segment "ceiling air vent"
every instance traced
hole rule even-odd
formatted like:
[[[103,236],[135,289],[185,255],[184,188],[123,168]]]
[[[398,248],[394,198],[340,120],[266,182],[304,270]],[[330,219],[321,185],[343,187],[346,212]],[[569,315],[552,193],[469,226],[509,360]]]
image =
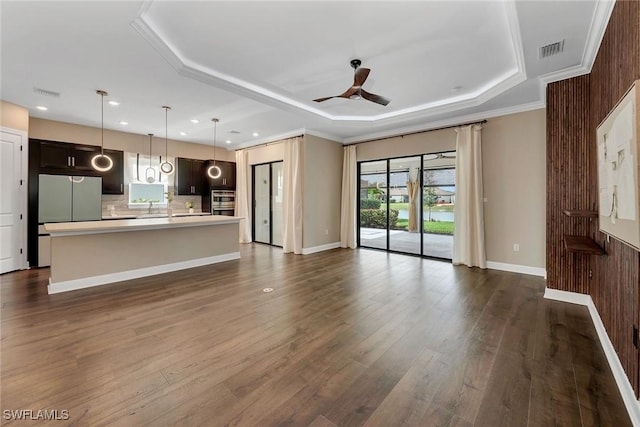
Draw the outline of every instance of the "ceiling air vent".
[[[36,93],[40,95],[58,98],[59,96],[60,98],[60,93],[58,92],[51,91],[40,88],[34,87],[33,90]]]
[[[563,52],[564,46],[564,39],[559,41],[543,46],[539,48],[539,58],[546,58]]]
[[[232,130],[228,133],[233,134],[240,134],[241,132],[236,130]]]

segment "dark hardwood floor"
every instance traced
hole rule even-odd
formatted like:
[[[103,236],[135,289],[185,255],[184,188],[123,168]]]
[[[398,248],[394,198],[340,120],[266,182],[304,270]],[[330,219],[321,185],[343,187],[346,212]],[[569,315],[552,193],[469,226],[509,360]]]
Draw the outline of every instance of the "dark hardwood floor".
[[[69,410],[69,420],[51,425],[94,426],[185,425],[282,426],[624,426],[631,424],[586,308],[543,299],[544,280],[536,277],[489,270],[473,269],[412,257],[367,250],[335,250],[307,256],[282,255],[281,249],[258,245],[243,245],[241,260],[57,295],[46,295],[48,268],[1,275],[1,410]],[[2,421],[3,425],[29,425],[29,421]],[[262,293],[264,287],[276,288],[272,293]]]

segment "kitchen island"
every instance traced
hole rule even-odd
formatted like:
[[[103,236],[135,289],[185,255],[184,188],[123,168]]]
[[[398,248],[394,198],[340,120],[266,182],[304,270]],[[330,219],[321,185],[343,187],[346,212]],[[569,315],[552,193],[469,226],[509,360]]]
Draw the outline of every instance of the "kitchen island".
[[[51,272],[48,289],[50,294],[74,290],[200,266],[231,260],[239,259],[239,217],[208,215],[164,218],[126,219],[115,221],[94,221],[45,224],[45,229],[51,236]]]

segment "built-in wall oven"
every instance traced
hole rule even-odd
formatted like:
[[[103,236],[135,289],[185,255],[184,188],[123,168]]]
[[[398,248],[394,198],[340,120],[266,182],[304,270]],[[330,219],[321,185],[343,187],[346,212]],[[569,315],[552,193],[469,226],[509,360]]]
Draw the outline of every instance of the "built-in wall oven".
[[[234,216],[235,208],[235,191],[229,190],[213,190],[211,199],[212,207],[212,215],[219,215]]]

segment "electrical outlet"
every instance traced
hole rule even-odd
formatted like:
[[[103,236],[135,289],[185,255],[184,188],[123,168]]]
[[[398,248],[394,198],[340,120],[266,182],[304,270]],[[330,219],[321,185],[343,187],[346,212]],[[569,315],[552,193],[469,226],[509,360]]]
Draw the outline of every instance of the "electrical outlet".
[[[513,243],[513,251],[515,252],[519,252],[519,244],[515,243],[514,245]]]
[[[325,229],[325,235],[328,235],[329,234],[329,230],[327,229]]]

